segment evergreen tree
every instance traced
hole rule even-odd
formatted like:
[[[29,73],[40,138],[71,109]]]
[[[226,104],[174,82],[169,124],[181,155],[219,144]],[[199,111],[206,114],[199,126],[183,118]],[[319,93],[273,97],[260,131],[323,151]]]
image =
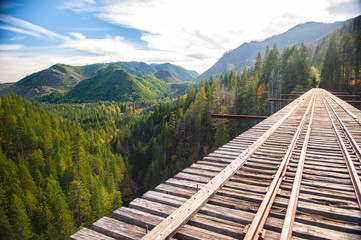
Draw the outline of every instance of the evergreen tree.
[[[69,192],[69,206],[72,211],[74,215],[76,225],[79,226],[83,224],[88,225],[91,223],[90,220],[90,215],[91,211],[90,204],[90,195],[86,188],[84,186],[82,182],[74,180],[70,183]]]
[[[9,220],[7,211],[8,209],[8,202],[7,200],[5,191],[3,186],[1,182],[0,183],[0,239],[10,239],[11,227]]]
[[[9,213],[9,218],[12,228],[12,234],[11,238],[14,239],[29,239],[33,236],[31,229],[30,220],[26,212],[26,209],[23,202],[22,201],[14,192],[11,196],[10,200]]]
[[[323,88],[339,90],[341,86],[340,85],[339,83],[341,78],[341,71],[342,63],[341,61],[339,48],[337,43],[335,34],[331,34],[328,43],[326,51],[323,60],[321,74],[321,79],[320,84]]]
[[[214,144],[216,149],[227,143],[229,134],[228,135],[228,130],[227,126],[228,120],[226,119],[216,119],[215,130],[216,128],[215,138],[215,142]],[[225,107],[223,106],[221,110],[220,114],[226,114],[227,112]]]

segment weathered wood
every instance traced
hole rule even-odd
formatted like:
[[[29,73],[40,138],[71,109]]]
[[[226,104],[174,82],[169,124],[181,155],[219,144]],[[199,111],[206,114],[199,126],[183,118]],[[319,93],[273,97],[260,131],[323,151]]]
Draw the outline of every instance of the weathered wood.
[[[293,99],[268,99],[268,101],[272,101],[287,102],[291,102],[295,100]]]
[[[204,214],[218,218],[240,223],[246,225],[250,222],[254,215],[253,213],[250,213],[243,210],[243,207],[239,206],[235,208],[231,208],[219,205],[217,205],[213,204],[206,204],[201,210],[198,214]],[[169,195],[162,197],[162,194],[157,194],[152,192],[146,197],[152,200],[141,200],[140,198],[141,203],[137,203],[138,207],[143,209],[149,212],[153,212],[153,209],[157,209],[159,215],[160,214],[166,215],[173,211],[169,207],[174,209],[181,205],[187,198],[182,198]],[[356,236],[354,233],[340,233],[331,229],[323,229],[320,234],[321,227],[317,227],[300,223],[295,223],[296,235],[300,236],[304,236],[305,232],[307,232],[306,236],[310,237],[311,236],[321,238],[327,238],[327,236],[333,236],[333,239],[337,239],[337,236],[340,239],[351,239]],[[266,225],[266,229],[270,230],[281,229],[282,225],[282,220],[275,218],[271,217],[269,223],[268,221]],[[219,203],[224,203],[224,199],[219,201]],[[154,202],[156,201],[160,201],[164,203]],[[206,238],[200,238],[203,239],[208,239]]]
[[[218,118],[231,119],[248,120],[263,120],[267,118],[267,116],[260,116],[244,115],[235,115],[219,114],[212,114],[212,118]]]
[[[233,190],[238,186],[233,185],[231,188],[227,187],[223,187],[217,194],[209,203],[211,203],[220,206],[233,207],[237,209],[248,210],[255,212],[258,206],[254,204],[256,199],[258,199],[258,204],[262,199],[265,192],[263,187],[258,192],[260,193],[255,195],[249,192],[249,187],[244,187],[245,191],[239,190]],[[311,225],[315,219],[318,219],[318,222],[325,224],[323,225],[332,229],[337,227],[342,229],[351,233],[361,234],[361,226],[351,225],[346,225],[341,222],[335,221],[316,214],[313,213],[311,208],[307,214],[302,214],[302,212],[298,212],[298,218],[303,219]],[[303,202],[307,202],[325,205],[340,206],[350,208],[357,209],[358,205],[353,202],[346,200],[336,200],[332,198],[320,197],[313,197],[311,200],[310,197],[305,197],[301,196],[300,200]],[[193,191],[185,191],[182,184],[178,187],[168,186],[162,184],[162,186],[158,186],[155,190],[174,195],[179,196],[179,193],[182,192],[182,197],[186,199],[193,195]],[[287,207],[287,203],[278,204],[280,209],[284,209]],[[232,202],[232,198],[243,199],[250,202],[238,201]],[[290,196],[283,190],[281,195],[285,197]],[[279,215],[277,211],[272,211],[273,215]],[[148,197],[153,196],[152,200],[156,200],[157,197],[154,198],[154,194],[153,194]],[[167,199],[169,197],[163,197],[163,199]]]
[[[99,233],[95,231],[85,228],[82,229],[74,234],[69,238],[72,240],[114,240],[114,238],[109,237],[105,235]]]
[[[345,97],[356,98],[360,98],[360,95],[354,95],[348,94],[350,95],[343,94],[345,95],[337,94],[335,96],[340,98],[341,97]]]
[[[292,93],[290,94],[281,94],[282,97],[294,96],[298,97],[301,95],[298,93]]]
[[[107,217],[104,217],[94,223],[93,225],[93,229],[99,232],[117,239],[123,239],[127,240],[140,239],[146,234],[146,230],[143,228],[132,225]]]

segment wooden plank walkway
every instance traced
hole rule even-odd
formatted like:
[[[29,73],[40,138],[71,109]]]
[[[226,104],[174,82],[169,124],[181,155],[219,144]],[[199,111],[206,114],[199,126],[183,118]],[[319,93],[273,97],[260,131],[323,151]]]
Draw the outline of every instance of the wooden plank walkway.
[[[72,240],[95,239],[257,239],[361,239],[361,186],[360,182],[361,170],[360,154],[361,138],[361,112],[333,95],[321,89],[312,89],[295,100],[282,109],[191,166],[130,203],[129,207],[123,207],[113,212],[113,218],[104,217],[93,224],[93,230],[83,229],[71,236]]]

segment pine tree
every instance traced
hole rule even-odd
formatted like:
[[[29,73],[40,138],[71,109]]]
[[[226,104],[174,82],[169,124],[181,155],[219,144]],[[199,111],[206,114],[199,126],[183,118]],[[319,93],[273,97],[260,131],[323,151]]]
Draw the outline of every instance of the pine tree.
[[[65,196],[59,184],[53,177],[48,177],[46,185],[46,193],[48,204],[50,208],[49,209],[54,216],[52,224],[54,228],[54,232],[51,233],[51,239],[64,239],[68,238],[71,234],[75,232],[75,228],[73,220],[73,216],[67,205]]]
[[[328,43],[326,51],[323,60],[321,72],[321,81],[320,83],[321,87],[331,89],[340,90],[340,86],[341,87],[339,83],[341,79],[341,73],[342,63],[340,59],[340,53],[338,45],[336,41],[336,38],[334,34],[331,34]]]
[[[228,135],[229,137],[227,125],[228,121],[227,119],[216,119],[215,130],[216,128],[215,138],[215,142],[214,144],[215,148],[218,148],[225,144],[228,140]],[[225,105],[220,108],[222,109],[220,113],[221,114],[225,114],[227,113]]]
[[[11,196],[10,204],[9,209],[9,219],[11,224],[12,230],[12,239],[29,239],[33,236],[31,229],[30,220],[26,212],[26,209],[23,202],[22,201],[14,192]]]
[[[77,226],[84,225],[89,225],[90,223],[90,215],[91,211],[90,202],[90,195],[83,185],[82,182],[74,180],[70,183],[69,192],[69,206],[72,211],[74,215],[75,222]]]
[[[8,202],[7,200],[5,191],[3,186],[1,182],[0,183],[0,239],[10,239],[11,230],[11,226],[9,220],[7,210],[8,212]]]

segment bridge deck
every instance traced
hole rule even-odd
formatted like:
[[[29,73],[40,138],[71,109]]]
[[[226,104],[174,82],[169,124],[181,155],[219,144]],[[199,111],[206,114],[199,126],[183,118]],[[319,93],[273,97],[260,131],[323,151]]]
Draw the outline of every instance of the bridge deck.
[[[361,225],[360,196],[361,156],[359,152],[361,144],[361,112],[340,99],[321,89],[314,89],[304,94],[282,109],[191,166],[130,203],[130,207],[123,207],[113,212],[113,218],[104,217],[93,224],[93,230],[83,229],[71,236],[72,240],[93,239],[256,239],[260,237],[267,239],[312,239],[361,239]]]

